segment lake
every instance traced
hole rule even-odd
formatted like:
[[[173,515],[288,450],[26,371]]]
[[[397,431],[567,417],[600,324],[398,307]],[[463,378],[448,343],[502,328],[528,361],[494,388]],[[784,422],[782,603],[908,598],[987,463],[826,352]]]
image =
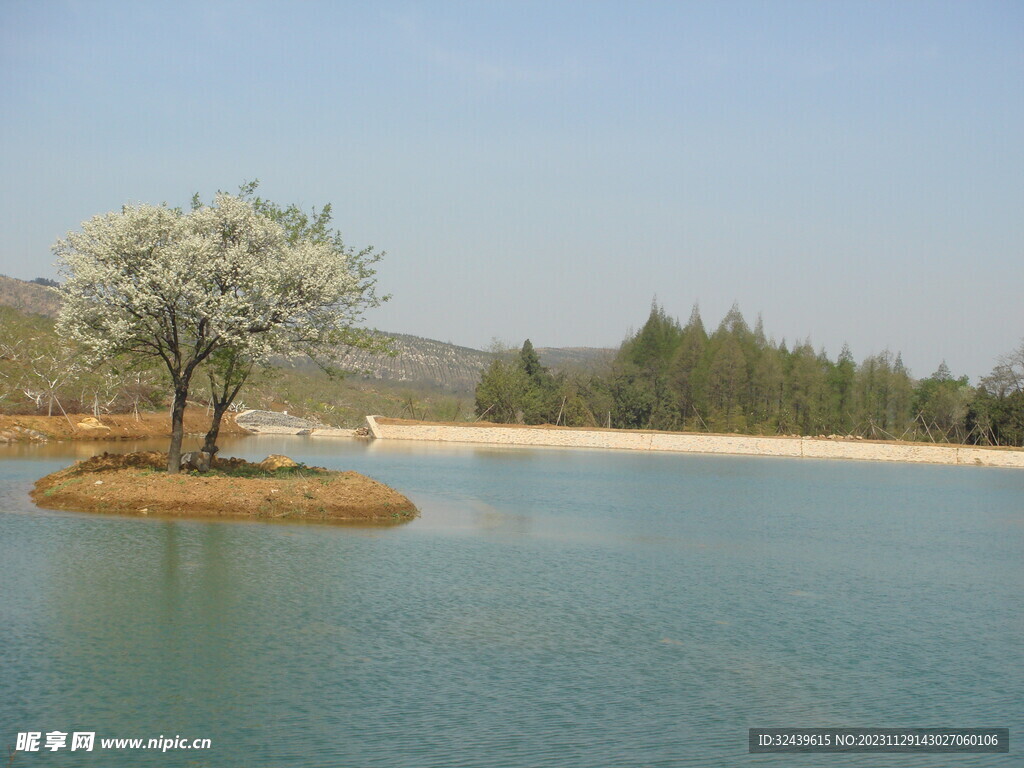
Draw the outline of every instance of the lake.
[[[96,732],[96,749],[17,754],[12,766],[363,766],[507,768],[625,766],[1008,766],[1021,764],[1024,612],[1024,472],[1006,469],[577,450],[508,448],[297,437],[254,437],[225,442],[224,453],[256,460],[277,452],[308,463],[363,472],[404,492],[421,508],[422,518],[395,528],[108,517],[39,510],[26,497],[34,479],[100,450],[164,447],[164,443],[0,446],[0,743],[5,755],[21,731]],[[1011,753],[998,755],[747,755],[747,728],[764,727],[1010,727]],[[210,738],[210,750],[100,749],[100,737],[148,738]]]

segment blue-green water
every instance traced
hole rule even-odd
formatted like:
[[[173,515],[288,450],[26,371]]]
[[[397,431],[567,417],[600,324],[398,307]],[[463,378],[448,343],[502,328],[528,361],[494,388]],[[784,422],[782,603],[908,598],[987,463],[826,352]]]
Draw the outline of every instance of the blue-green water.
[[[14,746],[18,731],[95,731],[98,737],[210,737],[210,751],[118,751],[18,753],[12,766],[477,766],[494,768],[628,766],[1020,766],[1024,733],[1024,610],[1024,472],[980,468],[483,447],[292,438],[246,438],[224,452],[258,459],[272,452],[331,467],[356,469],[405,491],[422,509],[422,518],[401,528],[371,529],[310,525],[119,518],[37,510],[25,497],[34,480],[92,449],[74,445],[0,448],[0,747]],[[757,726],[1009,726],[1010,755],[747,755],[747,728]]]

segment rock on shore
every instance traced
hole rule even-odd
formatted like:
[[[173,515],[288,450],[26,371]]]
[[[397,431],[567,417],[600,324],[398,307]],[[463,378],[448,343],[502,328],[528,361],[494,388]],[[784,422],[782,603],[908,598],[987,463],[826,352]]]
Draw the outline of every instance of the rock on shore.
[[[236,424],[252,432],[262,434],[289,434],[306,435],[319,425],[310,420],[274,411],[254,410],[249,410],[238,414],[235,419]]]

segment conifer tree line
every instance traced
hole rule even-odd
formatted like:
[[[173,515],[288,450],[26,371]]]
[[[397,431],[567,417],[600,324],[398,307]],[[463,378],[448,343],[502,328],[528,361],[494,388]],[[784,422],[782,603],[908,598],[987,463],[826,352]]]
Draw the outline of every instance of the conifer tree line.
[[[973,387],[966,376],[955,377],[944,362],[927,378],[914,380],[899,354],[884,351],[857,362],[845,344],[835,360],[806,340],[790,346],[766,337],[760,317],[752,329],[735,304],[714,330],[708,331],[696,306],[683,326],[655,302],[643,327],[627,337],[605,371],[565,371],[554,374],[543,367],[529,339],[519,352],[499,356],[483,374],[476,392],[476,417],[492,422],[776,435],[818,435],[995,445],[1024,446],[1024,346],[1000,359],[991,374]]]

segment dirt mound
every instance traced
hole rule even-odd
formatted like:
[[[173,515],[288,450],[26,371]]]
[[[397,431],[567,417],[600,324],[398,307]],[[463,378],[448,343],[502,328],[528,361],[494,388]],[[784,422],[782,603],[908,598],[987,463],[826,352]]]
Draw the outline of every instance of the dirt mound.
[[[339,472],[299,464],[268,471],[253,463],[237,458],[215,459],[212,471],[205,474],[166,474],[167,455],[156,451],[124,454],[105,453],[78,463],[38,480],[30,495],[39,507],[89,512],[190,517],[226,517],[310,520],[388,524],[408,521],[418,514],[410,499],[384,484],[355,472]]]
[[[281,468],[298,466],[296,462],[286,456],[275,454],[271,454],[267,458],[260,462],[258,466],[265,471],[275,471]]]
[[[64,471],[80,474],[84,473],[108,471],[130,468],[146,468],[156,470],[166,470],[169,454],[158,452],[139,452],[124,454],[119,454],[104,452],[89,459],[78,462]]]

